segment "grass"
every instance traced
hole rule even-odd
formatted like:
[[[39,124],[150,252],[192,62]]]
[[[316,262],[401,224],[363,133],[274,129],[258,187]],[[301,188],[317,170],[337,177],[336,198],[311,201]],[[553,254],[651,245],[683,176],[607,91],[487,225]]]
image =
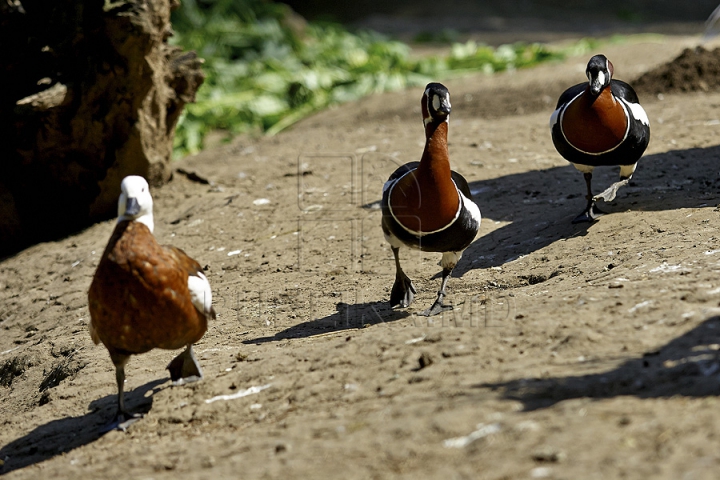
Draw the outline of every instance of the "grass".
[[[472,72],[488,73],[526,67],[591,48],[592,41],[581,42],[563,50],[554,50],[544,45],[519,43],[495,48],[473,42],[453,43],[449,54],[413,58],[408,45],[371,32],[351,32],[338,25],[306,22],[283,5],[260,0],[182,0],[182,7],[173,13],[174,43],[196,51],[205,60],[204,69],[207,76],[197,95],[196,103],[187,105],[176,130],[174,153],[176,158],[202,151],[205,136],[212,131],[225,131],[227,140],[236,134],[251,132],[273,135],[308,115],[331,105],[355,100],[370,94],[401,89]]]

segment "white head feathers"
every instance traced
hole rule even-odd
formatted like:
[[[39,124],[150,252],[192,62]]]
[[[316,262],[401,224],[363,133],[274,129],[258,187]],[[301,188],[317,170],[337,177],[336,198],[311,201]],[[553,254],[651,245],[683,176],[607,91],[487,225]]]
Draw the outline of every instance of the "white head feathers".
[[[118,203],[118,222],[128,220],[132,220],[140,222],[146,225],[152,233],[154,228],[153,213],[153,202],[147,182],[142,176],[126,176],[121,183],[121,192]]]

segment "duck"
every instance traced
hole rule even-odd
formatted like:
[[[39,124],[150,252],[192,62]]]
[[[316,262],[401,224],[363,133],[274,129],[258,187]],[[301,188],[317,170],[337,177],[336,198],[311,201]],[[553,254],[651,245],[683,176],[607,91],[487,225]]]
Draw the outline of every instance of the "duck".
[[[587,82],[574,85],[563,92],[550,119],[552,139],[556,150],[578,170],[583,173],[587,189],[587,203],[584,211],[574,219],[572,223],[593,222],[605,213],[597,207],[596,202],[601,199],[607,202],[614,200],[619,188],[629,183],[640,159],[649,144],[650,136],[650,124],[647,114],[639,102],[637,94],[628,83],[613,79],[614,67],[605,55],[597,54],[590,59],[586,68]],[[591,186],[593,169],[599,166],[620,166],[620,179],[598,195],[593,195]]]
[[[433,82],[427,85],[422,96],[421,107],[426,141],[420,161],[404,164],[395,170],[384,185],[381,203],[382,216],[381,225],[385,239],[390,244],[394,257],[396,274],[390,297],[391,308],[406,308],[411,304],[417,292],[412,282],[401,267],[399,252],[404,247],[443,254],[439,264],[442,268],[441,286],[434,303],[418,315],[432,316],[453,308],[443,302],[449,277],[465,250],[472,242],[480,229],[481,215],[478,205],[474,202],[468,183],[464,177],[451,169],[448,148],[448,134],[451,105],[449,91],[443,84]]]
[[[117,223],[97,267],[88,292],[88,303],[90,314],[89,330],[93,343],[105,345],[115,367],[118,392],[116,417],[103,430],[123,430],[143,416],[127,412],[124,403],[125,367],[131,355],[141,354],[156,348],[172,350],[186,348],[166,366],[175,385],[203,379],[202,371],[191,346],[201,339],[207,330],[208,320],[217,318],[212,303],[212,293],[209,282],[200,264],[179,248],[160,245],[154,236],[153,201],[147,181],[143,177],[132,175],[122,179],[119,199]]]

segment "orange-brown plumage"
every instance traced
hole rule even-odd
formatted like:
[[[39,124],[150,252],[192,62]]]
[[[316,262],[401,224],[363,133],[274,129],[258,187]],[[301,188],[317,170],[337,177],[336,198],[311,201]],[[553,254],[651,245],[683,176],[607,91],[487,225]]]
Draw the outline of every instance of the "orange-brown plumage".
[[[622,142],[628,131],[628,125],[627,116],[624,108],[613,96],[610,89],[604,89],[596,96],[591,95],[588,90],[569,105],[563,114],[562,123],[563,132],[570,143],[580,150],[590,153],[600,153],[613,149]]]
[[[153,203],[147,182],[140,176],[128,176],[121,182],[121,193],[118,205],[118,222],[100,260],[88,293],[88,302],[91,318],[89,326],[91,337],[96,344],[102,342],[106,347],[115,366],[118,391],[118,411],[115,420],[106,429],[118,428],[123,429],[141,417],[125,410],[123,396],[126,363],[131,355],[144,353],[154,348],[175,349],[186,347],[167,367],[174,382],[187,382],[202,379],[203,373],[192,352],[192,344],[198,341],[207,330],[207,317],[215,318],[210,286],[199,264],[178,248],[159,245],[152,232],[154,225],[152,207]]]
[[[650,137],[649,119],[632,87],[623,81],[614,79],[614,66],[605,55],[597,54],[589,60],[585,71],[588,81],[571,86],[562,93],[550,118],[550,126],[553,143],[558,152],[584,174],[587,191],[587,203],[583,212],[574,219],[573,223],[594,221],[604,213],[596,205],[597,200],[612,201],[620,188],[629,182],[641,157],[648,145]],[[620,180],[597,195],[593,194],[591,182],[595,167],[620,165]]]
[[[124,221],[117,225],[102,257],[89,291],[89,306],[91,314],[91,327],[96,342],[101,341],[112,355],[116,353],[123,355],[144,353],[154,348],[177,349],[196,342],[202,337],[207,328],[207,319],[192,303],[188,287],[188,276],[202,271],[200,265],[178,248],[160,246],[147,226],[140,222]]]
[[[451,111],[450,94],[447,88],[439,83],[431,82],[426,87],[421,100],[421,105],[426,141],[420,162],[412,162],[401,166],[394,171],[384,185],[381,206],[383,214],[381,224],[385,238],[390,244],[395,259],[396,275],[390,297],[391,306],[405,308],[412,303],[416,290],[411,281],[400,265],[400,248],[405,246],[422,250],[442,253],[441,265],[443,269],[440,289],[435,301],[429,309],[423,311],[420,315],[432,316],[453,308],[443,303],[448,279],[463,252],[472,242],[479,230],[481,218],[480,210],[473,200],[469,185],[464,177],[450,168],[447,137],[449,117]]]

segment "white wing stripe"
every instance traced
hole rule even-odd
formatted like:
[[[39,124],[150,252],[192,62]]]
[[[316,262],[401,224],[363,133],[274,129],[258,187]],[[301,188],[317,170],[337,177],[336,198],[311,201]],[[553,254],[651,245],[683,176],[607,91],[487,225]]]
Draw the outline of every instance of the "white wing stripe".
[[[649,119],[645,111],[641,105],[636,103],[631,103],[624,99],[620,99],[630,108],[631,116],[642,123],[649,126]]]
[[[193,305],[201,312],[206,314],[209,313],[212,307],[212,294],[209,282],[204,274],[198,271],[197,276],[193,275],[188,275],[188,287]]]

